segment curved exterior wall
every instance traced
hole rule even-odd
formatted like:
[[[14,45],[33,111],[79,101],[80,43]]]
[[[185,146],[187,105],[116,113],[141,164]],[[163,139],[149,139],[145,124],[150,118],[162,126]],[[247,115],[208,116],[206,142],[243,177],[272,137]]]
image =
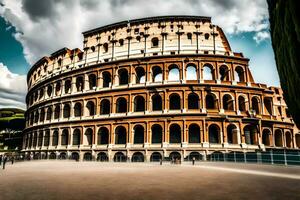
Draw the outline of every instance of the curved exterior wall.
[[[300,135],[288,113],[281,89],[255,83],[248,67],[248,60],[240,53],[233,53],[227,40],[221,29],[210,22],[210,18],[189,16],[168,16],[142,19],[117,23],[83,33],[84,37],[84,50],[64,48],[54,53],[49,57],[43,57],[33,66],[28,75],[29,92],[26,99],[28,107],[26,115],[27,121],[24,139],[23,152],[36,158],[68,158],[111,160],[154,160],[163,157],[179,157],[184,158],[198,153],[205,156],[214,152],[245,151],[265,150],[271,148],[288,148],[295,149],[300,147]]]

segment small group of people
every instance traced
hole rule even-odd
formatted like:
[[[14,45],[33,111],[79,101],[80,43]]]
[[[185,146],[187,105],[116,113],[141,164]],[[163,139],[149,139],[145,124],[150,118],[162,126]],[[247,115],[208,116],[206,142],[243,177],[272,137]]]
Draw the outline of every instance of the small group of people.
[[[2,168],[4,171],[7,162],[9,161],[7,160],[10,160],[12,165],[14,164],[14,158],[12,155],[10,158],[6,155],[0,155],[0,168],[2,164]]]

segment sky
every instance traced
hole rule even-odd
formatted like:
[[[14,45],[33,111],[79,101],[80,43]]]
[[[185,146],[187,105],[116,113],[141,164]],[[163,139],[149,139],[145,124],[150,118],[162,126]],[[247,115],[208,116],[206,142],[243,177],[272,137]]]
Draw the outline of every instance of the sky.
[[[270,86],[278,86],[280,85],[270,38],[267,5],[266,0],[0,0],[0,108],[5,107],[16,107],[26,109],[25,98],[27,90],[26,81],[26,75],[31,66],[42,57],[50,54],[63,47],[73,48],[77,47],[82,48],[82,42],[83,38],[81,33],[87,30],[120,21],[145,17],[165,15],[195,15],[212,17],[212,22],[223,29],[229,41],[234,52],[242,52],[244,56],[250,59],[250,68],[256,82],[264,83]]]

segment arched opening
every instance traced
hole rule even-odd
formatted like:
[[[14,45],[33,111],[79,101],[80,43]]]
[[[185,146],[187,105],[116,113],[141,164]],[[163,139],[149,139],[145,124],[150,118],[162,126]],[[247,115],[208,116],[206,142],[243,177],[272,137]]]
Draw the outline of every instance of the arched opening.
[[[223,97],[223,109],[226,111],[232,111],[234,110],[234,106],[233,99],[229,94],[225,94]]]
[[[269,129],[264,129],[262,135],[262,143],[266,146],[270,146],[271,144],[270,140],[271,132]]]
[[[160,95],[158,94],[154,94],[152,97],[152,111],[161,111],[162,109],[162,99]]]
[[[222,65],[219,69],[219,74],[221,82],[222,81],[229,81],[229,70],[227,66],[226,65]]]
[[[66,94],[70,93],[71,91],[71,79],[70,81],[69,79],[65,81],[64,86],[64,90]]]
[[[93,101],[88,101],[86,105],[86,107],[88,110],[88,116],[92,116],[95,115],[95,105]]]
[[[103,83],[103,87],[102,85],[103,88],[110,87],[111,83],[111,74],[108,72],[104,72],[102,73]]]
[[[85,153],[83,159],[85,161],[92,161],[93,159],[92,154],[90,153]]]
[[[57,146],[58,144],[58,132],[56,129],[53,133],[52,140],[52,146]]]
[[[110,101],[107,99],[103,99],[100,104],[100,113],[101,115],[110,114]]]
[[[265,97],[264,100],[265,111],[266,113],[264,114],[271,115],[272,115],[273,111],[272,113],[272,98],[270,97]]]
[[[47,88],[47,93],[48,97],[51,97],[53,89],[51,85],[50,84]]]
[[[69,133],[67,129],[65,129],[62,131],[61,140],[61,145],[68,145],[69,143]]]
[[[108,43],[104,43],[103,45],[103,49],[104,53],[107,53],[108,51]]]
[[[173,124],[170,126],[169,133],[170,141],[171,145],[173,143],[181,143],[181,127],[177,124]]]
[[[90,128],[88,128],[85,133],[85,144],[90,145],[94,144],[93,143],[93,130]]]
[[[127,135],[125,127],[121,126],[118,126],[115,130],[115,144],[126,144],[127,139]]]
[[[178,152],[171,152],[169,156],[170,160],[175,161],[180,161],[181,159],[181,154]]]
[[[145,100],[143,96],[136,96],[134,99],[134,112],[141,112],[145,111]]]
[[[126,162],[127,160],[126,156],[121,152],[117,152],[116,154],[115,152],[114,158],[114,162]]]
[[[49,159],[53,159],[51,160],[56,159],[56,154],[52,152],[51,154],[50,152]]]
[[[187,64],[186,73],[186,79],[189,80],[197,80],[197,70],[195,66],[196,65],[190,64],[188,66]]]
[[[203,79],[206,80],[213,80],[214,78],[213,71],[213,67],[211,65],[207,64],[203,66]]]
[[[188,96],[188,109],[199,109],[199,96],[195,93],[190,93]]]
[[[235,68],[235,75],[234,76],[236,81],[239,82],[245,82],[244,71],[242,67],[239,66]]]
[[[45,133],[44,140],[44,146],[49,146],[50,135],[50,131],[48,129]]]
[[[252,145],[257,144],[257,128],[253,125],[248,125],[244,127],[244,135],[246,144],[248,144]]]
[[[231,124],[227,126],[227,142],[230,144],[238,144],[238,140],[237,127],[233,124]]]
[[[153,37],[151,40],[151,47],[158,47],[159,45],[159,39],[157,37]]]
[[[80,145],[81,141],[81,136],[80,138],[81,134],[81,131],[79,129],[75,129],[73,132],[73,143],[71,144],[76,145]]]
[[[180,79],[180,72],[178,66],[174,64],[173,64],[171,65],[170,65],[168,69],[169,69],[168,78],[169,81],[179,81]]]
[[[152,82],[162,82],[162,71],[160,67],[156,66],[152,68],[152,78],[153,78]]]
[[[152,135],[151,133],[152,139],[151,137],[152,144],[161,144],[162,142],[163,134],[162,127],[158,124],[154,124],[153,126],[152,124],[151,131]]]
[[[55,90],[55,95],[59,95],[61,90],[61,81],[57,81],[56,83]]]
[[[151,154],[150,158],[150,162],[160,162],[162,160],[162,156],[159,152],[155,152]]]
[[[65,152],[61,152],[59,155],[59,159],[62,160],[66,160],[67,158],[67,154]]]
[[[299,148],[300,148],[300,134],[296,134],[295,137],[296,146]]]
[[[76,78],[76,86],[77,92],[83,91],[84,85],[83,77],[81,76],[80,76]]]
[[[38,146],[41,147],[42,146],[43,138],[43,134],[42,130],[39,134],[38,139]]]
[[[70,105],[69,104],[65,104],[63,110],[63,117],[65,118],[69,118],[70,116]]]
[[[116,106],[117,106],[116,111],[118,113],[126,113],[127,111],[127,102],[125,98],[123,97],[121,97],[117,99]]]
[[[44,95],[44,89],[42,88],[39,93],[39,99],[41,99]]]
[[[217,103],[215,95],[212,93],[208,93],[205,98],[206,108],[207,109],[217,109]]]
[[[77,102],[76,104],[75,102],[74,109],[74,116],[77,117],[81,117],[82,115],[82,107],[81,103]]]
[[[97,144],[99,145],[108,144],[109,142],[109,132],[107,128],[105,127],[101,127],[98,131],[98,139]]]
[[[200,133],[200,129],[199,125],[195,124],[191,124],[189,127],[188,134],[189,132],[189,143],[199,143],[201,142]]]
[[[181,103],[180,96],[176,93],[174,93],[170,95],[169,98],[169,106],[170,110],[180,110],[181,108]]]
[[[144,68],[140,67],[137,67],[135,71],[136,71],[136,82],[137,84],[141,83],[145,83],[145,72]]]
[[[278,147],[283,147],[283,135],[281,130],[279,129],[278,128],[275,132],[274,136],[275,138],[274,137],[275,141],[275,146]]]
[[[191,152],[188,157],[188,160],[191,160],[196,159],[194,160],[198,161],[202,160],[202,155],[198,152]]]
[[[144,155],[143,154],[139,152],[135,152],[132,156],[132,162],[144,162]]]
[[[47,110],[46,116],[46,120],[51,120],[52,116],[52,108],[49,106]]]
[[[124,85],[128,84],[128,73],[127,69],[123,68],[118,70],[119,81],[119,85]]]
[[[39,112],[37,110],[34,117],[34,122],[37,123],[38,123],[39,116]]]
[[[60,109],[61,111],[60,105],[56,105],[54,111],[54,119],[56,119],[60,118]]]
[[[243,96],[239,96],[238,99],[238,101],[239,111],[244,112],[246,111],[246,101],[244,97]]]
[[[259,101],[257,97],[252,97],[251,101],[252,103],[252,110],[255,111],[256,114],[260,114],[259,103]]]
[[[80,157],[79,155],[80,154],[76,152],[72,152],[71,157],[72,160],[74,160],[78,161]]]
[[[89,82],[89,89],[91,90],[96,88],[97,84],[97,79],[95,74],[91,74],[88,76]]]
[[[140,125],[136,125],[134,128],[134,144],[143,144],[144,142],[144,127]]]
[[[104,162],[108,161],[108,157],[106,153],[105,152],[101,152],[99,153],[98,153],[97,157],[97,161]]]
[[[43,108],[41,108],[40,115],[40,122],[43,122],[45,119],[45,109]]]
[[[218,125],[214,124],[213,124],[209,126],[208,135],[209,133],[209,143],[221,143],[220,134],[220,129]]]
[[[286,147],[291,148],[292,146],[292,138],[291,131],[290,133],[289,131],[285,133],[286,145]]]

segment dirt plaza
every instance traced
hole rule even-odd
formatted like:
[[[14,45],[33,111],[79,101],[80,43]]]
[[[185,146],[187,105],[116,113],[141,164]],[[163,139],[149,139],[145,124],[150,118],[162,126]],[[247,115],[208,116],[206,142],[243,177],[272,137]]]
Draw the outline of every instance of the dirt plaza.
[[[9,200],[18,199],[120,199],[192,199],[300,199],[300,167],[288,166],[279,166],[246,164],[199,162],[194,166],[190,163],[184,163],[180,165],[172,165],[169,163],[165,163],[161,166],[157,163],[113,163],[62,161],[28,161],[24,162],[18,162],[12,165],[8,163],[5,170],[0,170],[0,187],[1,199]]]

